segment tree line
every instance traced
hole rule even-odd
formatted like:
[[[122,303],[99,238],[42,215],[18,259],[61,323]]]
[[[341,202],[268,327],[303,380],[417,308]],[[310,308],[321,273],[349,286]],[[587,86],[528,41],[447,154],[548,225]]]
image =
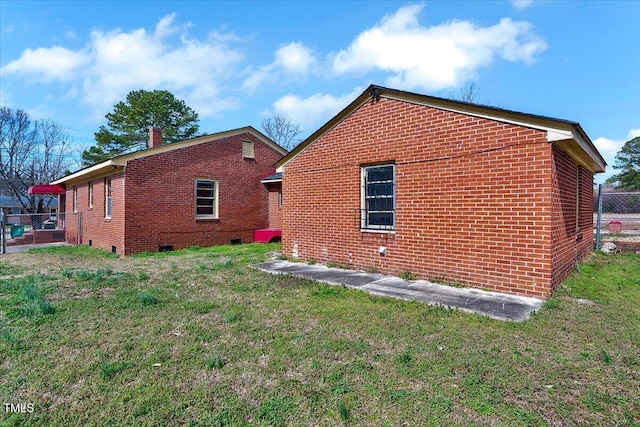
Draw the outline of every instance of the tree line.
[[[51,202],[51,198],[28,194],[28,188],[36,184],[50,182],[68,173],[72,163],[71,156],[72,142],[68,134],[63,131],[57,123],[51,120],[32,120],[29,114],[24,111],[2,106],[0,110],[0,195],[13,197],[28,213],[41,213]]]

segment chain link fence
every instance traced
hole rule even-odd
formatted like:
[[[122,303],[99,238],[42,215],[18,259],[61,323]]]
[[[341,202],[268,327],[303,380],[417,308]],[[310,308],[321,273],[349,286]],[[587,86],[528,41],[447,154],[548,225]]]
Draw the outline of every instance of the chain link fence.
[[[596,239],[596,249],[600,249],[602,241],[611,241],[615,242],[617,246],[624,248],[628,246],[635,252],[635,248],[640,246],[640,192],[603,192],[601,187],[594,193],[594,223]]]
[[[51,243],[65,242],[65,230],[68,224],[72,224],[75,229],[81,229],[81,214],[72,212],[66,213],[52,212],[48,213],[24,214],[5,214],[0,216],[0,253],[7,253],[6,247]]]

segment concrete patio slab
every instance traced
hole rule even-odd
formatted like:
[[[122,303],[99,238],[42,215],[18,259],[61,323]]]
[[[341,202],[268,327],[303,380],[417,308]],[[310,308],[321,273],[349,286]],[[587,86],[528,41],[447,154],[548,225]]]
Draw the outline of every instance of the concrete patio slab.
[[[540,309],[544,301],[539,299],[484,291],[476,289],[450,287],[422,280],[405,280],[397,277],[365,272],[335,268],[329,268],[320,264],[309,264],[278,260],[274,260],[258,264],[251,267],[274,274],[288,274],[299,277],[307,278],[331,284],[336,284],[358,289],[377,295],[419,301],[434,305],[440,305],[472,313],[476,313],[500,320],[521,321],[528,319],[532,313]]]

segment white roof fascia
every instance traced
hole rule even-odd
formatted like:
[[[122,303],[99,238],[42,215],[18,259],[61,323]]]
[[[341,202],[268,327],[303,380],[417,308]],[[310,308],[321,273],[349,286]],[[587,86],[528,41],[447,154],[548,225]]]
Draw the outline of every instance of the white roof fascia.
[[[403,97],[398,97],[385,93],[384,97],[400,101],[414,103],[416,104],[469,116],[477,117],[516,125],[546,131],[548,135],[548,142],[554,141],[558,139],[549,139],[549,132],[564,132],[565,136],[559,139],[568,139],[572,137],[573,133],[570,131],[566,131],[538,124],[533,123],[530,121],[514,119],[495,114],[485,114],[479,113],[462,108],[454,108],[437,103],[427,102],[417,102],[411,99],[407,99]],[[478,108],[484,108],[486,107],[478,106]]]
[[[62,184],[68,181],[81,177],[81,176],[93,173],[109,167],[116,167],[121,165],[116,163],[112,160],[108,160],[84,169],[83,169],[59,179],[51,182],[52,185],[58,184]]]
[[[547,142],[552,143],[567,140],[574,140],[580,147],[580,148],[592,158],[594,162],[604,170],[605,166],[599,159],[600,157],[594,149],[592,145],[588,143],[576,129],[576,125],[567,124],[571,129],[563,129],[556,127],[552,127],[523,120],[519,120],[498,115],[477,113],[463,109],[453,108],[434,103],[420,103],[400,97],[395,97],[386,93],[384,96],[390,98],[401,101],[414,103],[466,115],[502,122],[545,131],[547,135]]]
[[[592,158],[594,162],[600,166],[603,171],[606,169],[606,164],[600,161],[601,155],[600,157],[592,144],[591,144],[582,137],[582,135],[574,131],[572,140],[576,141],[583,151],[584,151]]]

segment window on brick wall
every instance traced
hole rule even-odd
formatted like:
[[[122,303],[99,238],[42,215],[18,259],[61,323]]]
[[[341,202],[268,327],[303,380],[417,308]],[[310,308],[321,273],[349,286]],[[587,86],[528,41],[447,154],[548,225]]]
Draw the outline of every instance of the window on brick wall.
[[[243,141],[242,144],[242,154],[243,158],[247,158],[251,159],[255,158],[254,147],[254,143],[250,141]]]
[[[195,179],[195,217],[203,219],[218,219],[218,186],[217,181],[208,179]]]
[[[72,194],[73,198],[73,212],[77,212],[78,210],[78,191],[77,186],[73,186]]]
[[[361,229],[379,229],[392,230],[395,226],[395,165],[391,164],[385,165],[368,166],[362,168],[362,182]]]
[[[88,185],[88,206],[89,208],[93,208],[93,182],[89,182]]]
[[[109,178],[105,178],[105,218],[111,218],[112,210],[112,186],[111,179]]]

